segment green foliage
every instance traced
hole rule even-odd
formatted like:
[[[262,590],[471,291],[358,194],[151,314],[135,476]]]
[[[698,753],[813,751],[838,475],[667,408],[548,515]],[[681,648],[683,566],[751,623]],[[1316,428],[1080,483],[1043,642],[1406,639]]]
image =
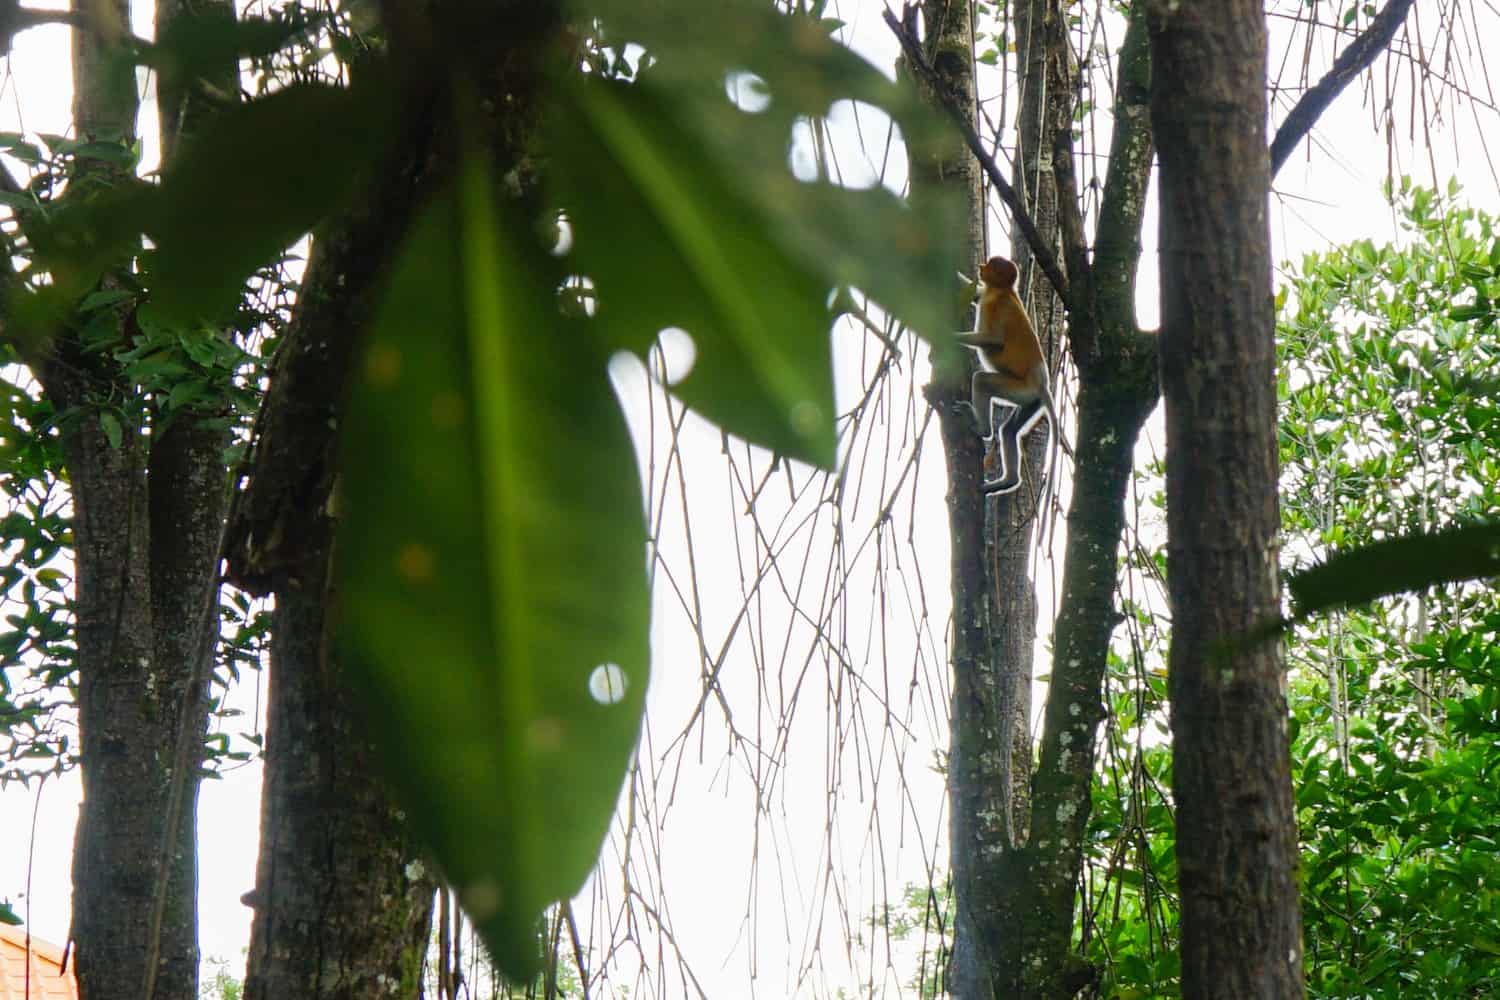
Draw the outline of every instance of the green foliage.
[[[284,316],[256,302],[277,287],[264,269],[253,292],[234,291],[243,301],[235,319],[254,336],[233,336],[200,324],[172,322],[153,299],[155,253],[141,253],[142,205],[158,194],[131,179],[139,156],[139,144],[43,135],[31,139],[14,133],[0,135],[0,145],[31,169],[20,191],[3,197],[19,225],[21,237],[13,246],[19,274],[4,286],[7,343],[0,346],[5,365],[0,443],[0,487],[7,504],[0,530],[5,552],[0,578],[7,627],[0,631],[0,781],[41,779],[77,764],[71,708],[76,680],[70,549],[73,545],[58,431],[77,421],[96,421],[110,447],[124,447],[130,434],[158,432],[183,415],[207,424],[246,426],[259,400],[263,353],[270,349]],[[18,362],[38,360],[40,337],[66,329],[92,379],[83,405],[58,413]],[[214,676],[222,686],[257,657],[261,611],[225,609],[238,631],[221,647],[222,665]],[[243,759],[249,755],[219,732],[204,747],[207,765]],[[233,714],[215,703],[218,718]]]
[[[883,930],[888,939],[904,952],[914,945],[917,951],[907,959],[913,971],[906,985],[912,996],[933,1000],[946,995],[946,973],[951,957],[952,933],[954,915],[951,883],[938,885],[907,885],[899,903],[880,907],[869,919],[870,928]]]
[[[229,961],[222,958],[210,957],[205,959],[205,964],[212,969],[212,974],[204,977],[200,987],[200,1000],[243,1000],[243,983],[229,972]]]
[[[1500,368],[1500,348],[1472,308],[1459,304],[1466,297],[1488,302],[1487,276],[1500,261],[1500,235],[1492,218],[1467,208],[1450,207],[1440,195],[1404,180],[1393,196],[1415,245],[1406,250],[1360,242],[1305,261],[1282,334],[1289,351],[1281,379],[1290,403],[1282,437],[1284,464],[1290,448],[1305,448],[1313,460],[1304,470],[1294,463],[1286,494],[1292,511],[1317,527],[1318,541],[1346,553],[1328,565],[1293,575],[1290,586],[1300,613],[1368,601],[1379,595],[1495,575],[1500,571],[1496,529],[1488,523],[1500,508],[1500,407],[1486,383]],[[1385,489],[1345,489],[1334,510],[1305,510],[1304,497],[1322,497],[1329,478]],[[1348,550],[1382,542],[1362,553]]]
[[[1103,995],[1124,998],[1170,997],[1178,995],[1180,967],[1177,945],[1175,830],[1170,805],[1171,763],[1166,726],[1165,637],[1155,631],[1144,610],[1136,608],[1142,644],[1131,662],[1111,656],[1108,680],[1110,692],[1102,769],[1096,771],[1087,849],[1080,935],[1087,956],[1104,970]],[[1141,669],[1150,661],[1157,669]]]
[[[8,504],[0,524],[0,593],[5,615],[0,637],[0,782],[25,781],[67,769],[75,760],[66,719],[71,696],[66,686],[71,678],[75,646],[66,556],[73,539],[60,475],[61,457],[52,406],[37,399],[13,363],[0,372],[0,490]]]
[[[1304,856],[1304,910],[1309,992],[1320,997],[1482,996],[1496,992],[1500,912],[1493,888],[1500,877],[1492,820],[1498,807],[1493,776],[1500,765],[1500,717],[1498,713],[1500,596],[1493,587],[1456,581],[1487,572],[1483,561],[1494,556],[1495,534],[1483,521],[1500,511],[1500,415],[1493,397],[1477,391],[1472,376],[1494,372],[1500,351],[1482,323],[1453,307],[1471,293],[1476,272],[1496,253],[1496,221],[1435,192],[1403,182],[1391,192],[1410,240],[1400,247],[1361,242],[1306,259],[1284,296],[1282,456],[1287,547],[1299,560],[1330,548],[1349,550],[1353,572],[1334,589],[1367,600],[1404,576],[1438,574],[1450,581],[1402,600],[1385,599],[1298,630],[1291,649],[1294,764]],[[1476,523],[1464,533],[1435,533],[1438,525]]]
[[[1369,660],[1349,672],[1351,703],[1361,710],[1350,730],[1346,765],[1331,742],[1327,692],[1315,680],[1298,685],[1299,733],[1294,749],[1300,827],[1304,846],[1304,915],[1309,985],[1314,995],[1330,997],[1487,996],[1500,989],[1500,843],[1495,836],[1492,817],[1500,813],[1500,710],[1500,614],[1493,614],[1470,629],[1458,629],[1411,644],[1411,657],[1397,674],[1386,676]],[[1407,678],[1425,676],[1460,691],[1440,704],[1447,726],[1436,725],[1416,710],[1421,692]],[[1391,690],[1376,694],[1375,684],[1390,684]]]
[[[158,247],[152,267],[154,299],[169,318],[181,322],[220,317],[238,298],[248,276],[329,215],[347,204],[365,165],[380,158],[389,136],[385,107],[391,96],[377,82],[350,89],[305,84],[292,86],[220,114],[174,160],[158,186],[145,190],[140,206],[146,232]],[[317,150],[318,169],[308,169],[308,150]]]

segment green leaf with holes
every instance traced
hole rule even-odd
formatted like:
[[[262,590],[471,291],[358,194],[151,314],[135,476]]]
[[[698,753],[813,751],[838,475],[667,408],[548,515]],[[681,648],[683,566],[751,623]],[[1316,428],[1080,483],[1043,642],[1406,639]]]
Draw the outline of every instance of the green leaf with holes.
[[[501,221],[492,195],[488,164],[469,160],[456,187],[431,204],[401,252],[366,348],[344,426],[337,567],[343,661],[369,704],[387,763],[409,811],[503,970],[521,978],[537,968],[536,926],[545,905],[576,893],[596,862],[638,734],[648,670],[648,608],[642,499],[630,439],[606,372],[607,353],[556,308],[554,263],[521,238],[531,227]]]
[[[695,339],[694,371],[673,389],[693,408],[730,431],[785,454],[829,467],[834,457],[834,416],[827,286],[767,234],[767,220],[730,174],[683,137],[659,101],[633,87],[603,83],[575,88],[569,113],[553,116],[552,163],[560,203],[573,225],[576,249],[571,259],[597,287],[599,327],[615,343],[641,354],[662,327],[680,327]]]
[[[637,43],[644,47],[632,111],[658,118],[673,156],[687,154],[718,171],[728,192],[753,203],[757,209],[755,238],[781,246],[829,288],[854,286],[935,344],[950,345],[953,317],[950,304],[955,270],[973,271],[978,262],[959,257],[968,216],[964,200],[952,184],[921,184],[901,198],[874,180],[877,173],[900,188],[913,170],[929,170],[939,161],[968,156],[954,127],[907,79],[894,80],[831,34],[829,21],[803,11],[785,12],[760,0],[720,0],[714,6],[714,32],[666,7],[629,0],[588,0],[584,7],[599,17],[612,44]],[[810,153],[816,131],[829,154],[820,165]],[[752,99],[737,107],[729,94]],[[789,161],[799,153],[795,175]]]

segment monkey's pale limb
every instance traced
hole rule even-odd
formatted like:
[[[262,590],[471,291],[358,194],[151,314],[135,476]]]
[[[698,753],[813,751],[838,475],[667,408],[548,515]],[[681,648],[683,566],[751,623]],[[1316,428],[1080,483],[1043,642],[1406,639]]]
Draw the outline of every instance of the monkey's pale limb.
[[[1047,413],[1042,401],[1038,399],[1021,406],[1007,406],[998,428],[1000,439],[999,444],[1002,473],[998,479],[984,482],[982,488],[986,494],[1001,494],[1010,492],[1019,487],[1021,479],[1021,462],[1020,439],[1030,432]]]

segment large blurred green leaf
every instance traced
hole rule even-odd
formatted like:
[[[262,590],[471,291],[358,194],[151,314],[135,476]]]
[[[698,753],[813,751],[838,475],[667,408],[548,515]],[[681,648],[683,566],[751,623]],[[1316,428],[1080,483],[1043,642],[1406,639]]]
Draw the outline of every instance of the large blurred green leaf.
[[[471,161],[457,187],[426,211],[400,256],[368,344],[345,422],[338,557],[341,647],[352,677],[368,698],[384,753],[411,813],[503,969],[521,977],[535,969],[536,922],[546,903],[575,894],[596,861],[638,733],[648,669],[648,610],[642,501],[630,440],[606,373],[607,352],[593,348],[585,330],[562,318],[534,250],[525,249],[496,215],[486,165]]]
[[[389,95],[375,80],[353,89],[298,84],[217,115],[173,158],[150,205],[147,232],[158,246],[153,267],[153,298],[166,317],[187,321],[220,314],[234,303],[247,276],[348,202],[369,163],[378,158],[389,137]]]
[[[729,0],[716,7],[711,30],[698,19],[661,16],[659,9],[625,0],[593,0],[611,18],[628,22],[660,59],[640,75],[641,86],[657,91],[674,113],[684,144],[702,145],[734,176],[736,189],[753,198],[767,218],[767,233],[830,285],[852,285],[864,291],[909,326],[944,347],[951,347],[953,271],[971,271],[976,263],[958,258],[965,226],[964,205],[950,185],[922,185],[920,203],[909,203],[880,185],[856,191],[822,179],[808,183],[793,175],[787,158],[795,134],[825,120],[839,106],[858,109],[861,132],[834,133],[833,141],[848,150],[856,149],[898,183],[939,156],[963,154],[957,132],[905,81],[895,81],[830,35],[829,23],[802,13],[783,14],[760,0]],[[763,105],[750,113],[729,101],[727,86],[751,73]]]
[[[830,466],[834,455],[833,392],[825,285],[768,236],[765,215],[739,191],[735,178],[683,137],[658,99],[639,88],[601,82],[576,89],[569,112],[553,116],[553,178],[575,231],[577,265],[597,284],[599,327],[616,343],[642,353],[662,327],[679,326],[695,338],[698,357],[692,374],[675,389],[688,404],[729,430],[793,456]]]
[[[895,82],[830,36],[830,23],[802,14],[785,15],[756,0],[728,0],[715,6],[711,24],[624,0],[594,0],[586,6],[603,20],[604,43],[618,47],[629,41],[646,47],[637,81],[631,88],[597,82],[570,90],[551,134],[555,192],[576,227],[578,268],[599,283],[601,320],[622,345],[638,351],[665,325],[683,326],[697,341],[697,369],[679,389],[683,398],[735,432],[807,458],[827,462],[829,439],[807,441],[802,420],[815,412],[791,387],[827,369],[821,356],[827,317],[813,320],[813,302],[825,307],[835,289],[854,286],[929,338],[949,333],[953,271],[973,264],[957,259],[963,207],[947,195],[914,207],[881,186],[856,191],[825,180],[799,181],[787,162],[794,135],[830,114],[837,102],[859,102],[874,157],[885,157],[882,111],[914,161],[953,147],[957,139],[908,86]],[[726,87],[749,80],[763,100],[753,112],[734,106]],[[900,178],[899,143],[890,170]],[[713,249],[716,260],[702,260],[704,246]]]
[[[103,190],[69,193],[47,213],[34,213],[22,223],[34,248],[36,268],[51,272],[56,291],[32,293],[39,305],[19,304],[25,316],[38,315],[35,326],[53,322],[109,268],[136,253],[142,231],[156,244],[149,269],[153,302],[167,321],[188,322],[221,316],[234,305],[248,276],[330,215],[345,207],[369,165],[378,161],[390,138],[388,90],[374,74],[355,89],[299,84],[217,114],[174,157],[158,186],[126,178]]]

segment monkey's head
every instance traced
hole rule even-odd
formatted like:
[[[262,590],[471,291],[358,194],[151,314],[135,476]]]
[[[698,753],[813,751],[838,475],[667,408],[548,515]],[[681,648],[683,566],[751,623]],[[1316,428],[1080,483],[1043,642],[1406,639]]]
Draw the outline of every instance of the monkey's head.
[[[1005,258],[996,256],[991,258],[980,267],[980,276],[985,285],[1004,289],[1013,288],[1018,278],[1018,271],[1016,265],[1011,261]]]

